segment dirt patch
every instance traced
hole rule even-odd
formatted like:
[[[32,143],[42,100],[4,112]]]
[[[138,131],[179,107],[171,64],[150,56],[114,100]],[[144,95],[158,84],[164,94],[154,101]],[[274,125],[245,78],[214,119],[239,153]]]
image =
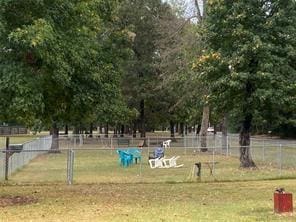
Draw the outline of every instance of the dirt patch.
[[[28,196],[10,196],[8,197],[0,197],[0,207],[14,206],[17,205],[26,205],[28,204],[37,203],[38,200],[36,198]]]

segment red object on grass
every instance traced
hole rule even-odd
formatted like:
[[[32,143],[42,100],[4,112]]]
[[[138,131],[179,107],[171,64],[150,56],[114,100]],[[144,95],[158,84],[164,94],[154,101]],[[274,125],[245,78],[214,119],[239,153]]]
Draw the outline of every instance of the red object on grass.
[[[292,193],[281,193],[275,192],[274,195],[274,212],[278,213],[293,212],[293,208]]]

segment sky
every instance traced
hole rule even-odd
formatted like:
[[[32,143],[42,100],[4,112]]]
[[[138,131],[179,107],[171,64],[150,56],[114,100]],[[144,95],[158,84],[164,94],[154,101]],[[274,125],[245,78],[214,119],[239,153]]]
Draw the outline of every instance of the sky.
[[[166,2],[176,3],[181,6],[181,7],[185,9],[184,10],[185,17],[189,17],[188,18],[196,14],[195,9],[195,7],[194,0],[162,0]],[[201,7],[202,9],[202,0],[198,0],[199,4]]]

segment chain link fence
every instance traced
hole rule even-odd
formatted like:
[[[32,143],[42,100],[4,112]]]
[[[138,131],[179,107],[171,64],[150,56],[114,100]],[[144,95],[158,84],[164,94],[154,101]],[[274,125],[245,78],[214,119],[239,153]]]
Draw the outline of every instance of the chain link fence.
[[[3,148],[0,153],[0,179],[6,178],[11,175],[18,170],[27,165],[30,161],[34,159],[38,156],[46,152],[50,149],[52,141],[52,136],[46,136],[39,138],[35,138],[31,141],[25,142],[21,144],[17,144],[13,143],[9,144],[9,149]],[[1,141],[2,147],[6,142],[5,137],[1,137]]]
[[[120,137],[105,137],[105,135],[74,135],[60,136],[58,140],[59,148],[52,151],[52,136],[44,137],[22,144],[23,149],[11,154],[7,165],[7,151],[2,149],[0,155],[0,180],[5,180],[5,169],[9,181],[20,183],[79,183],[155,183],[162,182],[166,183],[189,182],[198,180],[205,181],[253,180],[277,178],[282,177],[294,177],[296,150],[296,145],[294,141],[267,139],[258,139],[252,138],[250,149],[252,158],[257,165],[257,169],[245,170],[239,168],[239,155],[238,136],[233,135],[223,139],[221,135],[212,135],[206,136],[207,144],[206,151],[202,153],[200,145],[202,138],[196,135],[172,138],[168,137],[153,136],[143,139],[130,136]],[[168,160],[177,156],[177,167],[150,168],[149,157],[162,142],[170,140],[169,146],[165,148],[164,158]],[[129,148],[138,148],[141,152],[141,161],[126,167],[121,167],[117,150],[125,150]]]

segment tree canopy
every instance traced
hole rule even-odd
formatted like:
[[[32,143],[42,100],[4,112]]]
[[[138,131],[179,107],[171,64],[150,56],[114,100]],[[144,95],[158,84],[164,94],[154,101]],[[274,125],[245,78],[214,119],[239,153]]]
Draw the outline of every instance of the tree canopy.
[[[0,118],[1,122],[18,122],[31,127],[36,126],[51,127],[53,135],[58,135],[59,128],[65,125],[75,127],[99,125],[109,125],[115,128],[126,126],[135,132],[139,130],[144,138],[146,131],[163,128],[170,126],[173,135],[175,125],[179,124],[182,130],[185,124],[196,126],[202,118],[201,137],[207,131],[209,115],[212,123],[217,124],[227,117],[235,132],[240,132],[241,158],[241,167],[255,166],[249,154],[250,133],[272,131],[279,134],[292,135],[296,130],[295,102],[296,86],[295,62],[296,58],[296,3],[292,0],[249,0],[233,1],[223,0],[193,1],[197,13],[188,17],[182,6],[160,0],[94,0],[90,1],[80,0],[30,0],[26,1],[8,0],[0,2]]]
[[[125,33],[110,24],[115,22],[116,18],[113,14],[117,1],[74,1],[70,0],[38,1],[12,1],[1,2],[1,66],[1,82],[0,91],[2,100],[1,107],[1,119],[15,119],[28,125],[33,125],[36,121],[55,128],[53,132],[57,133],[59,124],[64,123],[78,124],[82,122],[92,122],[97,120],[99,111],[111,103],[113,107],[123,105],[120,101],[120,60],[129,53],[125,48],[127,40]],[[116,108],[108,111],[109,115]]]
[[[268,1],[245,0],[236,2],[224,1],[210,1],[208,5],[207,32],[207,40],[209,45],[209,49],[203,57],[200,57],[196,65],[202,69],[206,68],[206,71],[201,73],[201,78],[210,83],[210,87],[212,98],[221,110],[235,111],[239,114],[241,125],[240,135],[241,155],[241,166],[246,167],[254,165],[249,156],[247,147],[250,143],[250,134],[252,125],[255,116],[260,116],[269,121],[274,121],[279,117],[282,110],[279,106],[283,107],[287,110],[295,106],[295,51],[295,19],[296,5],[295,1],[280,1],[282,0]]]

